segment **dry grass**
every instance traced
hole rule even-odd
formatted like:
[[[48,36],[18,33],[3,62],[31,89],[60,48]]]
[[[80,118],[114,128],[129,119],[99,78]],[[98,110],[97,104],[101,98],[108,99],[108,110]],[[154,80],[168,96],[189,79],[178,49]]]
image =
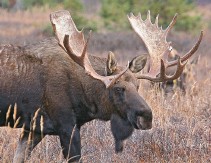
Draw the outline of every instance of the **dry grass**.
[[[6,10],[0,9],[0,35],[1,43],[7,44],[10,43],[15,43],[19,45],[21,45],[25,43],[26,42],[33,42],[34,38],[36,38],[36,40],[44,38],[41,32],[45,26],[49,25],[49,14],[52,10],[48,8],[42,8],[34,8],[30,10],[25,11],[9,12]]]
[[[8,13],[7,11],[3,10],[1,10],[0,12],[1,18],[0,16],[2,26],[1,27],[2,29],[0,35],[8,37],[12,37],[18,33],[19,33],[20,36],[24,36],[29,34],[34,30],[39,27],[42,23],[46,24],[44,23],[48,22],[48,15],[46,11],[44,12],[33,14],[35,13],[34,11],[30,11],[22,12],[23,11],[12,12]],[[15,25],[15,26],[13,25],[14,23]]]
[[[152,87],[146,86],[143,82],[140,90],[140,94],[152,108],[154,117],[153,122],[153,129],[146,131],[135,131],[131,137],[125,143],[125,147],[123,152],[119,154],[115,154],[114,149],[114,141],[110,129],[110,122],[93,121],[83,126],[81,130],[82,142],[82,158],[83,162],[167,162],[211,162],[211,101],[211,66],[210,59],[211,49],[208,41],[211,35],[206,36],[199,52],[202,56],[197,69],[197,77],[194,82],[190,83],[186,94],[184,95],[179,89],[165,97],[163,92],[156,88],[156,86]],[[19,37],[30,40],[34,40],[34,36],[38,40],[41,36],[34,32],[43,23],[49,22],[48,17],[50,11],[35,11],[37,12],[29,11],[25,13],[6,13],[6,11],[0,11],[0,23],[5,22],[10,23],[0,30],[1,43],[8,42],[13,38],[12,42],[16,42]],[[65,162],[62,155],[61,148],[58,137],[48,136],[34,149],[31,159],[26,162]],[[11,162],[17,145],[18,138],[20,134],[20,129],[0,128],[0,162]],[[129,53],[131,54],[130,48],[122,49],[118,46],[122,45],[117,42],[116,47],[112,47],[114,51],[121,52],[123,56]],[[94,49],[90,49],[97,54],[99,51]],[[108,42],[113,41],[113,38],[108,38]],[[131,52],[135,54],[141,49]],[[186,36],[177,40],[179,42]],[[15,26],[10,24],[15,21]],[[16,27],[16,23],[21,25]],[[106,50],[111,50],[107,46]],[[97,36],[96,40],[100,38]],[[189,45],[190,43],[185,42]]]

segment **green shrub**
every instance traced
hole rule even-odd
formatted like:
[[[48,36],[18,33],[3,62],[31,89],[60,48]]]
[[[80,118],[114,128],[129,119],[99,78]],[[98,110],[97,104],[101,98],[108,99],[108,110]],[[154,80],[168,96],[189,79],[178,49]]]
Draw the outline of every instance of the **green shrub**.
[[[85,16],[82,14],[84,14],[84,10],[83,5],[80,0],[64,0],[63,4],[65,9],[69,11],[70,11],[71,15],[73,19],[76,24],[77,28],[81,30],[82,29],[88,30],[92,30],[96,31],[97,29],[97,23],[95,21],[91,20],[87,20]]]
[[[143,13],[147,13],[148,10],[151,10],[151,14],[154,19],[159,12],[159,22],[163,27],[167,27],[171,21],[176,12],[177,14],[178,12],[178,20],[176,24],[175,23],[175,28],[176,30],[189,31],[195,30],[199,28],[200,24],[201,16],[195,13],[194,14],[195,8],[195,4],[194,6],[193,0],[150,0],[146,1],[142,0],[141,1],[137,0],[134,0],[134,12],[136,12],[136,13],[140,11]]]
[[[124,29],[129,27],[128,22],[126,22],[126,13],[129,13],[132,7],[131,2],[131,0],[103,0],[102,3],[101,15],[103,19],[105,27],[106,27],[109,29],[114,29],[119,30],[123,28]]]
[[[53,7],[57,5],[59,3],[63,1],[64,0],[60,1],[62,0],[23,0],[24,8],[27,9],[31,8],[35,6],[40,6],[47,5],[51,7]]]
[[[70,12],[74,12],[79,13],[83,11],[83,6],[80,0],[64,0],[63,3],[65,9],[68,9],[72,11]]]
[[[144,16],[142,17],[146,18],[146,14],[149,9],[150,9],[152,18],[155,18],[158,13],[159,13],[159,24],[166,28],[168,24],[169,24],[173,17],[175,13],[179,13],[179,21],[176,23],[175,28],[176,30],[191,31],[199,28],[200,24],[201,16],[196,13],[194,13],[195,9],[195,6],[193,0],[103,0],[102,2],[102,6],[101,15],[104,20],[104,25],[109,29],[120,29],[124,29],[129,27],[128,22],[126,16],[129,12],[132,12],[136,14],[140,11]]]
[[[8,0],[1,0],[1,7],[4,8],[8,8],[9,4]]]

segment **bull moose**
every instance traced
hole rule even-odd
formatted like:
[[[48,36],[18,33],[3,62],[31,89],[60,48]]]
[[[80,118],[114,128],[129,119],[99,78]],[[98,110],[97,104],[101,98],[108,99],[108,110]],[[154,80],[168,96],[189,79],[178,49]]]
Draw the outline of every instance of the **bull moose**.
[[[0,46],[0,126],[9,126],[17,128],[23,128],[13,162],[24,162],[34,148],[42,139],[46,135],[58,135],[63,149],[63,155],[70,162],[79,160],[81,156],[80,127],[87,122],[94,119],[98,119],[111,122],[111,129],[115,142],[115,151],[120,153],[123,149],[123,141],[131,135],[134,129],[148,130],[152,128],[152,121],[153,117],[151,109],[138,92],[139,84],[138,79],[144,79],[156,82],[160,82],[177,79],[181,74],[189,57],[197,50],[201,42],[203,33],[201,32],[199,39],[190,51],[182,57],[170,62],[166,60],[172,48],[169,42],[166,41],[166,37],[176,21],[177,14],[168,27],[164,30],[158,26],[158,16],[154,24],[151,23],[150,13],[149,11],[146,21],[142,20],[141,15],[135,16],[132,14],[128,15],[129,22],[135,31],[145,44],[148,50],[150,57],[150,70],[145,74],[139,73],[144,67],[148,59],[145,55],[138,56],[131,60],[126,67],[117,65],[117,62],[113,53],[109,52],[107,59],[94,56],[87,54],[87,47],[91,33],[86,40],[82,31],[78,31],[68,11],[62,11],[51,13],[50,18],[56,37],[47,39],[32,45],[27,45],[22,47],[10,45],[4,45]],[[177,65],[177,69],[173,76],[169,76],[165,74],[166,68]]]

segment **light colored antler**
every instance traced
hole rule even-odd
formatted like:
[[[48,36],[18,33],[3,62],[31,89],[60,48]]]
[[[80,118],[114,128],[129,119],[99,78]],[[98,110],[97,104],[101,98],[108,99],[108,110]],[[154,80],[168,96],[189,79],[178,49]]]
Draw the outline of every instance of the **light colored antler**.
[[[198,48],[202,39],[203,33],[202,31],[199,39],[193,48],[185,55],[177,60],[170,62],[169,63],[167,59],[172,49],[172,48],[169,41],[168,43],[166,39],[169,32],[176,22],[177,14],[176,14],[171,22],[168,27],[164,30],[158,25],[158,16],[157,16],[154,24],[152,24],[150,16],[150,11],[148,11],[147,18],[144,22],[141,17],[140,13],[137,17],[132,14],[129,15],[128,18],[131,25],[134,30],[139,36],[143,41],[145,45],[146,46],[150,56],[150,69],[148,73],[146,74],[138,75],[137,77],[141,79],[145,79],[157,82],[160,82],[169,80],[173,80],[179,77],[183,71],[184,67],[187,63],[187,59],[191,57],[195,52]],[[173,76],[167,76],[165,73],[167,67],[173,66],[177,64],[177,69]]]
[[[58,11],[50,14],[50,19],[55,33],[58,40],[59,44],[70,57],[77,63],[85,69],[86,73],[92,77],[101,81],[105,84],[106,88],[108,88],[112,86],[127,70],[129,66],[129,63],[127,66],[123,71],[116,75],[108,76],[102,76],[96,73],[96,72],[91,65],[87,53],[87,46],[89,39],[91,35],[91,31],[88,38],[85,42],[84,36],[82,31],[78,31],[73,21],[69,12],[64,10],[62,11]]]

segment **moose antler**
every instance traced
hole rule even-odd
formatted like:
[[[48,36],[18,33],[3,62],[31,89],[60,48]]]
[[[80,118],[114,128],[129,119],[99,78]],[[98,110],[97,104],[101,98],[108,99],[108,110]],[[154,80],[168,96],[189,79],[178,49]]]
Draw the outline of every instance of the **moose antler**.
[[[82,67],[84,68],[87,74],[96,79],[101,81],[105,84],[106,88],[108,88],[112,86],[127,70],[129,67],[129,63],[127,66],[123,71],[116,75],[108,76],[102,76],[96,73],[96,72],[91,65],[87,53],[87,47],[89,39],[91,35],[91,31],[88,38],[85,42],[83,31],[78,31],[73,21],[69,12],[64,10],[62,11],[58,11],[50,14],[50,19],[59,44],[68,55],[77,63]]]
[[[159,15],[157,16],[154,24],[152,24],[150,16],[150,11],[148,11],[147,18],[145,21],[141,18],[141,13],[137,16],[135,16],[131,13],[128,17],[130,23],[132,27],[139,36],[143,41],[146,46],[150,56],[150,69],[148,73],[146,74],[137,75],[137,78],[141,79],[145,79],[156,82],[161,82],[171,80],[173,80],[179,77],[183,71],[188,59],[189,58],[193,55],[198,48],[202,39],[203,34],[202,30],[200,36],[197,42],[191,50],[185,55],[177,60],[169,62],[168,61],[167,59],[172,49],[172,48],[169,41],[168,43],[166,39],[169,32],[176,22],[177,14],[176,14],[171,22],[168,27],[164,30],[160,27],[158,25],[158,19]],[[177,65],[177,69],[173,76],[167,76],[165,72],[167,67],[175,66],[173,65]]]

